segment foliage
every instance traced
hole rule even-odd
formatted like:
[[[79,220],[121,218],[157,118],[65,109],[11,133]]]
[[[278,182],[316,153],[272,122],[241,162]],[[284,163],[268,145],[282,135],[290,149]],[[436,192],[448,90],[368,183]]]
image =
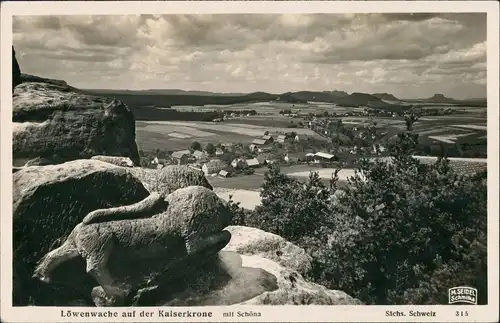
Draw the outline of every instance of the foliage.
[[[202,149],[202,147],[200,143],[196,141],[195,141],[191,144],[190,148],[194,151],[198,150],[199,151],[203,150]]]
[[[306,249],[313,257],[313,268],[308,277],[329,288],[340,289],[369,304],[447,304],[447,289],[465,284],[479,289],[479,302],[486,303],[487,288],[486,253],[487,186],[485,173],[470,177],[455,174],[446,159],[440,159],[435,164],[426,165],[411,157],[418,143],[418,136],[411,131],[416,118],[410,115],[407,119],[407,131],[399,134],[397,140],[389,148],[393,163],[361,158],[356,174],[342,191],[337,188],[338,177],[332,178],[330,190],[324,187],[317,174],[312,173],[308,182],[304,184],[281,173],[277,166],[271,165],[265,177],[262,187],[262,205],[257,207],[251,217],[245,220],[246,224],[280,235]]]
[[[206,152],[210,155],[214,155],[216,151],[216,147],[211,143],[208,143],[205,148]]]
[[[318,228],[318,223],[324,223],[328,216],[329,202],[329,191],[321,181],[318,173],[311,173],[308,182],[304,184],[295,179],[290,178],[280,172],[279,166],[275,164],[270,164],[266,173],[261,194],[262,200],[262,204],[256,207],[255,213],[249,224],[254,224],[266,231],[275,233],[292,242],[298,242],[306,235],[314,235]]]
[[[245,226],[247,225],[246,220],[246,218],[250,216],[249,215],[251,212],[240,207],[241,202],[234,202],[232,199],[232,195],[229,195],[229,199],[227,204],[230,211],[232,215],[232,218],[231,225],[240,225]]]
[[[247,167],[245,169],[244,167],[241,171],[242,174],[245,175],[251,175],[255,173],[255,170],[253,168]]]

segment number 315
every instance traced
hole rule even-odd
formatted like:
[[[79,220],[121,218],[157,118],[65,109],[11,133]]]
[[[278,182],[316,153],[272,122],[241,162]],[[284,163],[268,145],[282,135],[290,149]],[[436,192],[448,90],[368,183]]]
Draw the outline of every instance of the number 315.
[[[468,311],[456,311],[456,316],[468,316]]]

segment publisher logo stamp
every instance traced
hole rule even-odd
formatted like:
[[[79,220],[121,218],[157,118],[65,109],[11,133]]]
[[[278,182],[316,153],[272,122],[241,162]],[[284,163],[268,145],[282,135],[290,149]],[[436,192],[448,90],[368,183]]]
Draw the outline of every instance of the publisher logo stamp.
[[[458,286],[460,287],[456,287],[450,288],[448,293],[449,295],[449,304],[462,303],[477,305],[477,289],[475,288],[464,286]]]

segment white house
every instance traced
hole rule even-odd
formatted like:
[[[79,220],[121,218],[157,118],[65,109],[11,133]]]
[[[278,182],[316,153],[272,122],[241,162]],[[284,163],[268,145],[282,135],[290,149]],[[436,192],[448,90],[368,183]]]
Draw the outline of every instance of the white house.
[[[225,178],[228,177],[229,177],[230,173],[228,171],[222,170],[221,170],[218,175]]]
[[[237,158],[239,159],[235,159],[231,162],[231,166],[236,169],[241,169],[247,167],[248,165],[247,161],[243,159],[241,159]]]
[[[215,156],[220,156],[224,154],[224,152],[221,148],[217,148],[215,154],[217,155]]]
[[[226,168],[227,166],[222,160],[216,159],[214,159],[206,163],[202,166],[202,171],[203,171],[205,175],[217,174],[222,170]]]
[[[199,159],[203,157],[204,157],[205,153],[201,151],[197,150],[195,151],[194,151],[192,155],[197,159]]]
[[[259,161],[255,158],[251,158],[253,159],[248,159],[246,160],[248,167],[259,167],[260,165]]]
[[[294,162],[305,161],[306,159],[306,154],[302,152],[298,152],[292,153],[294,152],[288,152],[284,157],[284,159],[285,161],[290,163]]]
[[[333,161],[335,157],[334,155],[322,152],[317,152],[314,156],[314,161],[315,163],[319,163],[323,161]]]

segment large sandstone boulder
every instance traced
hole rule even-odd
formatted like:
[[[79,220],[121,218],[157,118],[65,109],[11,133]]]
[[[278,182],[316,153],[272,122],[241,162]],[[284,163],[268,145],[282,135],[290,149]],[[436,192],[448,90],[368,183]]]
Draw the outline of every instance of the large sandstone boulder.
[[[105,162],[119,166],[124,167],[133,167],[135,166],[131,159],[127,157],[106,156],[105,156],[97,155],[99,156],[94,156],[90,159],[95,160],[97,160]]]
[[[118,221],[112,224],[108,222],[93,224],[79,230],[84,234],[102,234],[114,228],[118,231],[130,232],[130,242],[125,243],[130,249],[120,248],[119,255],[110,258],[108,265],[115,282],[124,289],[131,290],[133,294],[128,297],[134,299],[136,291],[145,288],[155,291],[156,297],[143,302],[143,305],[152,305],[165,299],[171,292],[171,285],[179,279],[185,281],[205,270],[200,267],[218,253],[229,242],[230,234],[223,229],[230,223],[231,214],[225,202],[218,197],[213,191],[201,186],[191,186],[178,189],[166,197],[167,209],[147,219]],[[96,303],[102,306],[116,306],[115,299],[105,299],[102,288],[98,288],[93,290],[93,296]],[[149,241],[142,248],[139,256],[134,245],[134,241]],[[194,253],[186,248],[186,241],[195,237],[196,244],[190,244],[196,247]],[[116,233],[117,241],[121,241],[120,234]],[[159,243],[154,237],[163,237]],[[85,241],[91,238],[83,237],[79,238]],[[130,227],[135,229],[123,229],[119,227]],[[92,252],[87,247],[85,252]]]
[[[173,281],[164,292],[162,301],[156,295],[156,302],[151,302],[155,297],[149,295],[138,305],[175,306],[213,306],[236,305],[358,305],[362,302],[341,291],[335,290],[330,290],[323,286],[307,281],[297,272],[289,268],[284,267],[274,261],[258,256],[248,256],[229,251],[220,251],[216,258],[211,258],[195,271],[190,271],[181,279]]]
[[[135,168],[128,170],[141,180],[150,192],[159,192],[168,194],[178,189],[190,186],[202,186],[207,188],[213,190],[212,186],[208,181],[202,171],[193,168],[186,165],[169,165],[159,169]]]
[[[205,263],[194,270],[186,271],[183,279],[176,279],[165,289],[155,291],[149,295],[143,295],[138,305],[177,306],[204,306],[241,305],[356,305],[362,302],[341,291],[328,289],[323,286],[308,281],[296,270],[285,265],[304,270],[310,262],[309,257],[305,255],[302,249],[290,243],[278,236],[253,228],[231,226],[226,228],[232,235],[230,243],[218,253],[217,257],[207,259]],[[295,254],[300,261],[295,261],[291,259]],[[263,246],[267,242],[271,243],[269,247]],[[277,256],[276,251],[284,252]]]
[[[78,160],[57,165],[24,167],[13,174],[13,236],[14,258],[14,305],[26,305],[30,296],[39,305],[52,302],[65,301],[68,295],[53,295],[43,287],[30,278],[37,261],[50,250],[56,247],[87,214],[95,209],[131,204],[139,201],[150,195],[138,179],[128,172],[127,169],[96,160]],[[89,282],[85,272],[85,265],[72,263],[61,269],[61,273],[68,273],[73,280],[83,279],[83,285]]]
[[[16,54],[14,49],[12,46],[12,87],[13,89],[18,85],[21,83],[21,73],[20,68],[18,62],[16,58]]]
[[[306,281],[300,274],[293,270],[282,266],[272,260],[257,256],[242,256],[242,266],[249,268],[259,268],[277,277],[277,289],[272,291],[267,291],[255,297],[239,303],[241,305],[362,305],[360,301],[339,290],[331,290],[321,285]]]
[[[231,234],[231,239],[229,243],[222,251],[233,251],[243,255],[253,256],[254,255],[269,259],[283,266],[294,270],[302,274],[307,273],[311,268],[311,264],[312,258],[301,248],[279,236],[256,228],[243,226],[230,226],[226,228]]]
[[[38,157],[47,161],[53,160],[52,164],[73,160],[87,158],[97,155],[119,156],[128,157],[138,166],[140,162],[135,137],[135,120],[133,114],[122,102],[108,98],[82,94],[67,85],[25,81],[14,88],[13,99],[13,157],[15,166],[22,166],[27,161]]]

